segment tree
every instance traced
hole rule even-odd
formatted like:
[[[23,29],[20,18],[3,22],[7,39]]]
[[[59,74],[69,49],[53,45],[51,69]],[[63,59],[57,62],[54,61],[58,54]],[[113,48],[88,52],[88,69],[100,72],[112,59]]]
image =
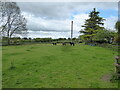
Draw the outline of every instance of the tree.
[[[116,31],[117,29],[119,33],[120,31],[120,21],[117,21],[115,25]]]
[[[116,34],[115,38],[115,42],[119,44],[120,46],[120,21],[117,21],[115,25],[115,27],[118,33]],[[120,48],[120,47],[119,46],[119,48]]]
[[[94,41],[105,41],[109,43],[112,43],[116,34],[116,32],[115,31],[105,30],[102,30],[98,31],[94,37],[93,36]]]
[[[99,17],[99,12],[97,11],[96,10],[94,7],[93,12],[92,10],[89,14],[89,19],[86,20],[84,25],[81,27],[84,27],[84,30],[79,31],[85,35],[82,37],[86,38],[84,39],[88,41],[88,39],[91,43],[92,41],[92,39],[95,34],[100,30],[103,30],[105,28],[101,26],[104,25],[103,21],[106,20],[101,17]]]
[[[9,46],[10,42],[10,40],[13,35],[22,35],[27,33],[26,23],[27,23],[26,19],[21,15],[20,9],[15,2],[0,2],[0,7],[1,5],[0,10],[0,15],[1,13],[0,20],[1,21],[0,25],[1,29],[0,27],[0,31],[2,34],[2,36],[4,36],[8,38],[7,41]]]

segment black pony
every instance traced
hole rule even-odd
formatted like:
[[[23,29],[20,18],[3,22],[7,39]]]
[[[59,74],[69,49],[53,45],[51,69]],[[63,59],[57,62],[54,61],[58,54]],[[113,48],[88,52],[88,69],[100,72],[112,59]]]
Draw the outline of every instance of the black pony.
[[[75,46],[75,43],[74,42],[70,42],[71,47],[72,46]]]
[[[53,45],[57,45],[57,43],[52,43]]]

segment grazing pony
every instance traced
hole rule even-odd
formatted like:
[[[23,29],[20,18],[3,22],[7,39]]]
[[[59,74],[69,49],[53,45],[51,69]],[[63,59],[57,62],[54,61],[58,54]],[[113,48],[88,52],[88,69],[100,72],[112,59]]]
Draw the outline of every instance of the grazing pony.
[[[70,42],[70,45],[73,46],[76,44],[74,42]]]
[[[64,43],[62,43],[63,46],[67,46],[66,45],[65,41]]]
[[[53,45],[57,45],[57,43],[52,43]]]

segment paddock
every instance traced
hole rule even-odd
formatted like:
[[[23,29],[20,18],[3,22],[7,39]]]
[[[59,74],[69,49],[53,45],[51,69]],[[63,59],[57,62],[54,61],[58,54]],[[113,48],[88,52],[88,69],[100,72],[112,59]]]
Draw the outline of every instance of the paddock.
[[[100,47],[81,44],[76,44],[74,47],[69,45],[63,46],[60,44],[54,46],[50,44],[32,44],[34,45],[29,45],[9,46],[3,46],[3,60],[2,58],[3,66],[3,71],[2,75],[3,83],[3,88],[8,88],[6,87],[13,88],[25,88],[23,87],[30,88],[40,88],[44,87],[49,88],[65,88],[63,87],[70,88],[117,88],[117,83],[110,82],[110,78],[107,79],[109,80],[101,79],[105,76],[107,76],[114,72],[114,61],[115,61],[113,57],[117,55],[117,52],[104,48]]]

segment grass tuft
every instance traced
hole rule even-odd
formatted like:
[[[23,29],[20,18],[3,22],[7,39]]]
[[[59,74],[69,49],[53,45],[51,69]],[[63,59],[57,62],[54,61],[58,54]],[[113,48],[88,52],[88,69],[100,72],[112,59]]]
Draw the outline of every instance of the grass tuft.
[[[16,68],[13,60],[12,62],[11,60],[10,67],[9,69],[12,70]]]

